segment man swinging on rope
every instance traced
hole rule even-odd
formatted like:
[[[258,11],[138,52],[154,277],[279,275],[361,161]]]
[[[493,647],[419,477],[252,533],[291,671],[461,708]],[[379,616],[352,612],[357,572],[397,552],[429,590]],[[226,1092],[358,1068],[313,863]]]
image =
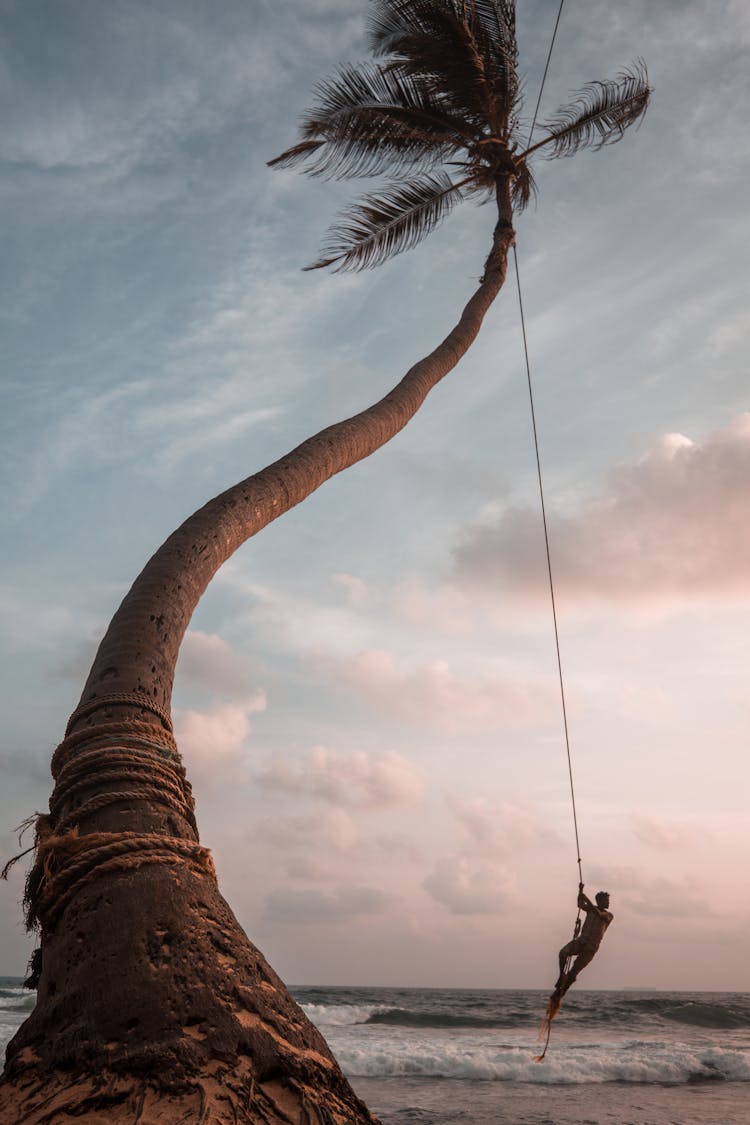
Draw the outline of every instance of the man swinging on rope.
[[[577,905],[586,915],[580,934],[564,946],[559,953],[559,966],[560,974],[555,986],[555,992],[563,996],[575,981],[581,970],[591,962],[599,947],[606,931],[613,919],[613,915],[608,909],[610,900],[608,892],[600,891],[595,896],[595,904],[590,901],[583,891],[584,884],[580,882]],[[576,957],[570,969],[566,973],[565,966],[570,957]]]
[[[539,1040],[546,1040],[542,1053],[534,1057],[534,1062],[540,1062],[545,1058],[550,1039],[552,1023],[559,1011],[565,994],[575,981],[581,970],[590,963],[597,951],[604,935],[613,918],[613,914],[609,911],[609,893],[600,890],[595,896],[595,905],[583,892],[584,883],[579,883],[578,909],[584,911],[586,916],[579,934],[578,929],[580,918],[576,922],[576,936],[559,951],[559,976],[553,993],[549,998],[539,1032]],[[575,958],[571,967],[565,971],[570,958]]]

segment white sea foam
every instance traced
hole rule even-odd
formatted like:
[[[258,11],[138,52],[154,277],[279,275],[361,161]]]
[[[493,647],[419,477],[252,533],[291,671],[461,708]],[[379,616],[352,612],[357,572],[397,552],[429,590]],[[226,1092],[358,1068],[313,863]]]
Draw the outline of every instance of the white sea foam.
[[[28,1012],[34,1008],[35,1004],[35,996],[24,990],[19,990],[17,994],[3,996],[0,1002],[0,1011],[4,1012],[20,1010]]]
[[[386,1040],[378,1036],[369,1042],[345,1040],[331,1044],[344,1071],[351,1077],[420,1077],[567,1085],[613,1082],[677,1085],[719,1079],[750,1082],[750,1050],[709,1048],[702,1050],[674,1043],[668,1045],[659,1043],[554,1046],[542,1064],[534,1063],[532,1046],[525,1047],[465,1041]]]
[[[4,1060],[6,1046],[15,1033],[31,1012],[36,1002],[36,994],[23,987],[20,982],[17,983],[6,978],[0,978],[0,1067]]]
[[[366,1023],[370,1016],[388,1010],[388,1005],[372,1006],[348,1004],[338,1005],[327,1005],[311,1003],[305,1003],[300,1005],[310,1020],[319,1028],[349,1026]]]
[[[0,1021],[0,1070],[4,1061],[6,1048],[8,1043],[18,1030],[19,1026],[23,1022],[22,1019],[18,1019],[13,1022],[9,1021],[4,1012]]]

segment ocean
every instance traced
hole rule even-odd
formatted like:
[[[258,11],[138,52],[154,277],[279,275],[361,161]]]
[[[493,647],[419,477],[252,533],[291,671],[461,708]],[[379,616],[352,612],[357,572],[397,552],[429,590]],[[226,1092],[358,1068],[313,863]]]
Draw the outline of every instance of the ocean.
[[[353,1087],[385,1125],[738,1125],[750,1124],[750,993],[571,991],[555,1023],[546,1060],[535,1064],[536,1037],[547,995],[540,991],[457,990],[386,988],[293,987],[296,999],[325,1036]],[[4,1047],[34,1003],[17,978],[0,978],[0,1049]]]

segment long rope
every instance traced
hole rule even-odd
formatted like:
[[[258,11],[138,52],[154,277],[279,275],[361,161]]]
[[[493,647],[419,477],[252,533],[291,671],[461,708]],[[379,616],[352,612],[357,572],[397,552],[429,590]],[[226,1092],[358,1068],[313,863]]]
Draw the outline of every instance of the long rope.
[[[517,252],[514,243],[513,252],[529,398],[545,545],[548,578],[552,611],[559,682],[575,836],[579,883],[583,883],[581,853],[572,766],[569,731],[557,616],[544,492],[539,447],[529,354]],[[563,8],[564,0],[560,1],[531,125],[527,145],[531,142],[540,106]]]
[[[548,52],[535,108],[527,142],[527,148],[530,143],[536,123],[538,113],[547,76],[563,8],[564,0],[560,0],[560,2]]]
[[[559,637],[559,632],[552,569],[547,517],[541,468],[537,427],[524,310],[516,249],[514,244],[513,250],[527,379],[541,509],[544,534],[548,578],[553,618],[557,664],[571,796],[579,878],[579,882],[583,882],[581,863],[580,844],[573,777],[566,700]]]

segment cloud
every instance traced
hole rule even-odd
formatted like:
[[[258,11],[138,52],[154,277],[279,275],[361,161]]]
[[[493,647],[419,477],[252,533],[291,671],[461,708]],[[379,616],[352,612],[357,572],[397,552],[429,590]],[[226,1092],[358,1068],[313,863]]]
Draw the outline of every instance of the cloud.
[[[446,907],[451,913],[459,915],[491,915],[502,913],[510,902],[513,886],[513,879],[502,866],[473,859],[465,855],[456,855],[438,859],[432,873],[425,878],[422,885],[434,900]]]
[[[364,285],[362,279],[353,275],[332,286],[313,286],[299,268],[292,272],[278,269],[278,245],[265,201],[276,196],[267,184],[257,192],[258,222],[243,236],[222,274],[206,287],[189,320],[173,337],[159,382],[160,400],[155,405],[153,394],[136,418],[138,433],[153,451],[147,471],[170,471],[199,455],[221,458],[233,447],[244,456],[248,431],[254,431],[256,449],[278,454],[278,442],[299,439],[299,431],[294,429],[284,438],[289,399],[302,400],[311,393],[308,372],[310,339],[339,307],[343,292],[355,292]],[[310,418],[323,424],[319,401],[310,407]],[[301,309],[290,331],[288,313],[290,306]],[[211,372],[211,394],[207,395],[207,369]]]
[[[0,776],[6,779],[12,778],[26,782],[31,782],[36,786],[49,788],[51,784],[49,761],[49,754],[31,750],[0,750]]]
[[[365,608],[369,600],[369,590],[366,582],[360,578],[346,573],[341,572],[333,575],[333,582],[345,591],[348,603],[351,608],[356,610]]]
[[[422,727],[429,726],[443,734],[476,733],[538,722],[554,705],[554,698],[547,685],[532,685],[494,675],[472,678],[457,675],[443,659],[419,665],[410,672],[398,669],[391,654],[383,649],[368,649],[349,659],[316,656],[312,662],[314,669],[353,691],[377,710],[379,714]]]
[[[423,855],[422,851],[411,836],[401,833],[382,833],[375,837],[374,842],[382,854],[391,862],[400,864],[417,862],[421,860]]]
[[[322,746],[315,746],[298,766],[291,766],[281,759],[273,760],[259,775],[259,784],[286,793],[300,794],[325,800],[335,804],[374,809],[413,805],[422,793],[423,781],[417,771],[404,757],[393,751],[369,754],[361,751],[344,753]]]
[[[444,585],[432,590],[414,581],[400,585],[396,595],[396,609],[399,616],[423,629],[438,630],[454,636],[470,633],[474,622],[475,607],[465,591],[449,585]]]
[[[388,901],[388,895],[375,888],[351,886],[338,888],[329,893],[310,889],[285,889],[274,891],[266,896],[264,921],[266,925],[273,923],[301,925],[316,923],[333,923],[340,924],[357,918],[382,913]]]
[[[631,818],[634,833],[642,844],[660,850],[676,850],[686,848],[705,841],[710,835],[705,828],[692,824],[658,820],[639,814],[633,814]]]
[[[489,468],[478,459],[472,459],[445,451],[441,458],[428,461],[400,447],[394,455],[403,475],[412,477],[420,486],[424,494],[434,501],[440,508],[485,502],[495,502],[508,491],[508,482],[495,471]]]
[[[627,913],[652,918],[702,918],[713,913],[708,901],[699,893],[696,883],[689,877],[679,880],[674,880],[663,877],[648,877],[641,869],[633,867],[610,867],[605,875],[595,870],[589,877],[589,886],[608,889],[612,896],[612,909],[616,916],[619,902]]]
[[[74,609],[42,596],[37,590],[32,591],[20,582],[0,583],[0,624],[4,636],[16,643],[20,642],[27,645],[31,642],[50,648],[60,638],[80,634],[81,622]],[[51,673],[63,677],[68,674],[61,664],[52,666]],[[70,674],[77,674],[79,667],[78,663]],[[85,642],[79,642],[83,647]]]
[[[147,380],[125,380],[121,384],[104,388],[89,385],[83,380],[62,390],[51,409],[46,399],[37,405],[36,423],[44,435],[43,447],[34,458],[29,458],[21,482],[22,486],[15,502],[22,511],[38,502],[48,490],[75,466],[84,465],[89,472],[94,461],[102,470],[119,461],[141,458],[131,446],[123,448],[121,437],[122,420],[130,409],[146,411],[153,402],[154,386]],[[18,455],[25,459],[29,451],[21,449]]]
[[[262,427],[279,416],[280,409],[274,406],[256,409],[241,409],[236,407],[229,415],[221,418],[213,417],[198,424],[190,424],[187,409],[182,418],[174,418],[168,427],[157,429],[154,423],[158,410],[153,410],[150,416],[143,414],[139,422],[146,438],[158,432],[161,438],[161,447],[155,454],[149,468],[167,471],[172,470],[189,458],[195,458],[217,450],[247,435],[248,431]],[[235,398],[236,386],[228,383],[223,388],[227,398]],[[170,412],[167,404],[164,409],[165,416]]]
[[[254,713],[265,710],[266,700],[263,692],[259,692],[242,702],[216,704],[207,711],[189,710],[177,711],[175,715],[175,737],[188,766],[208,778],[217,775],[222,775],[241,762],[244,756],[245,742],[250,731],[250,716]]]
[[[285,861],[284,868],[290,879],[301,881],[309,881],[315,883],[330,881],[333,874],[331,868],[323,864],[315,857],[308,855],[292,855]]]
[[[608,491],[570,515],[548,515],[556,587],[569,599],[603,598],[629,601],[680,598],[703,594],[719,597],[750,594],[750,488],[750,413],[745,413],[698,443],[678,433],[664,435],[644,457],[634,465],[620,467],[610,475]],[[460,585],[488,590],[500,588],[531,597],[547,597],[543,549],[538,513],[519,508],[507,510],[497,524],[471,528],[455,557],[455,579]]]
[[[482,797],[469,799],[453,796],[449,798],[449,804],[462,830],[464,838],[463,851],[486,856],[504,856],[545,843],[557,843],[560,837],[534,818],[530,812],[508,802],[492,802]]]
[[[259,698],[250,690],[253,674],[249,661],[237,654],[226,641],[216,634],[189,629],[181,645],[177,667],[178,676],[192,684],[221,695],[233,697],[251,697],[255,702]],[[255,706],[254,710],[265,709]]]
[[[557,844],[558,836],[536,820],[527,810],[508,802],[492,802],[483,797],[471,798],[451,796],[447,801],[459,825],[463,839],[461,849],[455,854],[438,859],[432,872],[424,880],[422,885],[434,900],[456,915],[497,915],[507,910],[515,894],[515,878],[501,861],[504,857],[528,850],[541,844]]]
[[[276,817],[271,820],[267,820],[258,828],[258,834],[264,843],[268,843],[282,851],[291,851],[302,847],[309,856],[324,847],[340,852],[348,851],[357,841],[357,832],[355,824],[346,811],[340,808],[318,810],[314,814],[292,817]]]
[[[50,33],[58,48],[51,79],[48,59],[38,46],[39,32],[33,19],[16,18],[14,30],[15,51],[7,53],[9,76],[17,92],[0,147],[0,154],[6,161],[30,165],[44,171],[102,170],[108,178],[124,177],[139,164],[160,163],[185,136],[214,129],[223,117],[241,113],[246,120],[257,112],[260,98],[284,83],[284,68],[279,67],[272,41],[261,43],[250,22],[238,23],[230,37],[205,21],[200,28],[151,8],[122,10],[113,17],[94,8],[81,17],[58,21]],[[92,55],[100,59],[99,68],[89,66]]]
[[[177,667],[179,683],[187,682],[193,690],[200,689],[210,694],[211,703],[204,708],[176,708],[174,712],[175,736],[190,771],[203,779],[225,778],[242,764],[246,756],[246,741],[251,731],[251,716],[266,709],[267,703],[265,691],[252,687],[253,671],[249,662],[237,653],[219,635],[189,629],[182,643]]]
[[[87,637],[72,640],[66,645],[65,654],[49,666],[49,674],[52,679],[71,680],[77,682],[85,682],[86,677],[92,665],[102,636],[104,632],[104,626],[100,626]]]
[[[707,900],[691,886],[675,884],[667,880],[654,880],[639,894],[629,894],[626,899],[627,909],[635,914],[658,918],[691,918],[702,917],[712,912]]]

